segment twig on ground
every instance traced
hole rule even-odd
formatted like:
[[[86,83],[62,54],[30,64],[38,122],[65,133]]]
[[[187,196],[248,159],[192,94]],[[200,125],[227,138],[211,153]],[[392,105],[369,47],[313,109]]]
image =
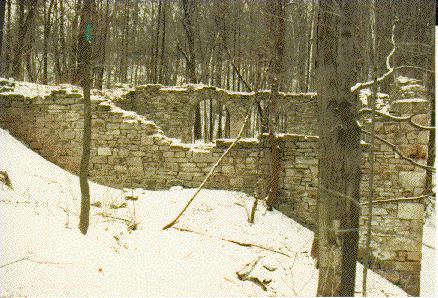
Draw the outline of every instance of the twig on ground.
[[[95,215],[97,215],[108,218],[112,219],[117,220],[123,221],[130,224],[132,221],[129,219],[113,216],[105,213],[98,213]]]
[[[231,239],[222,238],[222,237],[217,238],[213,236],[196,231],[187,228],[175,227],[174,225],[173,229],[174,229],[185,232],[189,232],[205,236],[210,238],[214,238],[236,244],[240,246],[249,247],[255,247],[282,255],[291,258],[293,257],[285,253],[272,248],[253,243],[243,242]]]
[[[2,265],[0,265],[0,269],[16,263],[23,261],[27,261],[40,264],[57,265],[72,264],[74,263],[67,263],[53,262],[45,260],[40,260],[32,259],[28,256],[15,260],[10,262]]]

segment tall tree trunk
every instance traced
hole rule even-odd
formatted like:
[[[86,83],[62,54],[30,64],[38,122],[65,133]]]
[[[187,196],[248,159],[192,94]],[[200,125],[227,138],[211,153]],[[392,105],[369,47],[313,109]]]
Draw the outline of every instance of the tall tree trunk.
[[[229,109],[224,110],[226,111],[225,116],[225,138],[230,138],[231,125],[231,121],[230,114],[228,110]]]
[[[194,24],[193,26],[194,21],[194,17],[195,9],[196,5],[195,0],[182,0],[183,11],[184,11],[183,25],[186,35],[188,46],[188,53],[186,61],[186,68],[187,78],[190,83],[197,83],[196,74],[196,64],[195,45]]]
[[[59,0],[59,18],[60,16],[59,24],[59,28],[60,48],[62,49],[66,49],[65,26],[65,21],[64,23],[65,15],[64,2],[63,0]],[[59,68],[60,72],[60,80],[61,82],[65,82],[68,80],[66,68],[67,68],[67,61],[68,57],[67,53],[63,52],[61,56],[61,67]]]
[[[362,294],[365,298],[367,294],[367,275],[369,264],[371,239],[373,211],[374,189],[374,164],[375,162],[374,157],[375,135],[375,120],[376,103],[378,88],[377,80],[378,76],[377,69],[377,51],[376,46],[377,42],[376,29],[376,7],[375,0],[369,0],[370,30],[370,41],[371,45],[370,52],[370,64],[371,76],[374,82],[375,82],[371,88],[372,93],[369,101],[372,111],[370,127],[369,153],[368,157],[370,170],[368,181],[368,201],[367,212],[368,212],[364,259],[363,264]]]
[[[3,71],[4,76],[5,75],[10,75],[11,71],[10,66],[11,68],[11,59],[12,55],[13,41],[11,31],[12,24],[11,11],[12,13],[11,4],[12,0],[8,0],[7,3],[7,12],[8,14],[6,28],[6,44],[5,63]]]
[[[79,73],[80,63],[80,59],[78,55],[80,53],[79,49],[80,47],[79,42],[81,41],[80,32],[78,32],[78,20],[81,13],[82,0],[75,0],[75,11],[71,27],[71,42],[70,65],[70,79],[71,83],[76,84],[80,83],[80,77]]]
[[[270,33],[273,39],[271,43],[272,45],[272,51],[274,54],[270,71],[271,93],[269,103],[269,140],[271,147],[271,179],[269,192],[266,202],[270,211],[277,197],[280,170],[279,153],[278,142],[276,138],[276,134],[278,129],[277,120],[277,105],[279,88],[282,84],[283,72],[283,61],[285,37],[285,0],[276,0],[270,2],[269,9],[272,13],[269,20],[270,28]]]
[[[194,141],[195,141],[202,138],[201,121],[201,116],[200,103],[198,103],[197,105],[196,103],[194,114]]]
[[[222,138],[223,132],[222,126],[223,126],[223,107],[222,103],[218,101],[218,107],[217,105],[218,113],[218,125],[217,138]]]
[[[12,76],[16,79],[22,79],[22,72],[21,70],[22,64],[21,64],[25,39],[29,30],[32,25],[36,11],[37,6],[38,2],[37,0],[33,1],[27,2],[23,0],[19,0],[18,6],[19,14],[19,27],[14,50],[14,56],[12,64]],[[24,15],[24,9],[25,5],[28,5],[28,11],[25,18]]]
[[[159,0],[158,7],[158,16],[156,26],[156,35],[154,49],[155,49],[154,56],[154,83],[158,83],[159,75],[158,73],[159,69],[158,64],[159,64],[158,60],[159,54],[159,39],[161,26],[162,8],[162,0]]]
[[[104,88],[103,87],[103,81],[106,59],[106,49],[107,39],[109,28],[109,8],[110,4],[109,0],[107,0],[106,3],[105,13],[104,26],[103,32],[101,35],[98,53],[97,54],[97,61],[98,65],[96,66],[95,83],[95,88],[100,89]]]
[[[6,0],[0,0],[0,60],[1,62],[3,43],[3,36],[5,20],[6,2]],[[1,68],[3,66],[1,65],[0,65]]]
[[[204,142],[207,143],[208,141],[208,135],[209,137],[208,128],[207,104],[208,103],[207,100],[204,100],[203,103],[203,124]]]
[[[196,74],[196,66],[195,43],[193,27],[195,7],[195,0],[182,0],[182,6],[184,14],[183,21],[183,25],[188,45],[188,54],[185,55],[186,61],[186,80],[191,83],[197,83]],[[201,115],[200,104],[197,104],[194,111],[195,115],[194,120],[194,140],[201,139],[202,137]],[[204,115],[206,105],[204,100]]]
[[[129,39],[130,39],[129,32],[129,27],[130,5],[130,1],[126,1],[125,4],[124,11],[122,40],[122,44],[121,48],[122,48],[120,63],[120,69],[119,78],[120,82],[126,83],[128,80],[128,72],[129,64],[128,66],[129,60],[128,61]]]
[[[317,235],[318,239],[319,269],[318,296],[354,296],[356,265],[358,241],[358,228],[359,210],[352,200],[359,201],[359,191],[361,172],[360,129],[356,123],[357,115],[355,99],[350,90],[356,78],[354,71],[354,50],[352,26],[353,13],[357,5],[356,1],[344,0],[340,1],[330,0],[320,1],[317,40],[317,62],[319,109],[320,186]],[[354,229],[348,233],[336,233],[340,229]]]
[[[314,62],[314,55],[315,25],[317,17],[317,4],[314,2],[317,0],[312,0],[311,5],[312,9],[311,14],[311,19],[310,24],[311,22],[310,31],[310,38],[308,44],[308,53],[307,68],[306,83],[306,87],[305,91],[308,92],[311,90],[312,77]]]
[[[428,96],[430,100],[430,126],[435,127],[436,125],[435,102],[436,104],[435,95],[435,78],[434,73],[429,73],[427,79],[427,86]],[[429,134],[427,165],[433,168],[436,154],[436,146],[435,131],[431,130]],[[426,173],[425,194],[429,194],[433,193],[433,174],[431,171],[427,171]]]
[[[54,4],[54,0],[50,0],[49,6],[47,10],[45,1],[43,5],[44,9],[44,16],[43,47],[43,76],[42,83],[47,85],[48,81],[48,41],[50,33],[51,25],[51,17],[52,9]]]
[[[161,24],[162,28],[161,45],[160,65],[159,72],[160,76],[159,77],[159,82],[162,84],[167,84],[168,82],[168,77],[167,62],[165,49],[166,41],[166,17],[167,3],[166,0],[163,4],[162,11],[162,15]]]
[[[214,114],[213,101],[212,97],[210,97],[209,102],[209,141],[212,142],[214,137],[214,127],[215,123]]]
[[[88,181],[88,172],[91,144],[91,102],[90,97],[91,79],[91,51],[92,47],[91,26],[92,24],[91,19],[93,3],[93,0],[86,0],[82,8],[80,37],[83,41],[78,44],[82,44],[82,51],[80,52],[82,64],[81,65],[83,78],[82,80],[82,84],[84,95],[84,119],[83,142],[83,149],[80,170],[80,185],[82,198],[81,203],[80,219],[79,228],[82,234],[86,235],[89,225],[90,199],[90,193]]]

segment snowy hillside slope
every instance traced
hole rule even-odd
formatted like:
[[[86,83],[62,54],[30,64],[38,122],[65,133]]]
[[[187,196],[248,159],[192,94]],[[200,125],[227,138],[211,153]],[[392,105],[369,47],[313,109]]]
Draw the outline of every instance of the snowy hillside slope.
[[[80,199],[79,181],[77,177],[50,163],[15,139],[6,131],[0,129],[0,170],[6,170],[11,180],[13,190],[0,182],[0,295],[29,296],[66,295],[165,296],[315,296],[319,274],[309,253],[314,234],[278,211],[266,212],[266,208],[260,204],[256,214],[255,224],[249,226],[245,209],[250,209],[253,199],[239,192],[216,190],[204,190],[174,228],[164,231],[160,228],[176,215],[194,190],[174,188],[166,191],[132,190],[138,201],[126,200],[124,191],[91,183],[91,202],[100,202],[101,207],[92,207],[90,228],[87,236],[82,236],[77,228]],[[407,296],[403,291],[371,271],[369,278],[369,295],[380,296]],[[262,282],[266,289],[256,282],[239,280],[236,273],[253,260],[259,260],[250,275]],[[360,295],[362,266],[358,263],[357,295]],[[135,230],[129,228],[133,221],[139,224]]]

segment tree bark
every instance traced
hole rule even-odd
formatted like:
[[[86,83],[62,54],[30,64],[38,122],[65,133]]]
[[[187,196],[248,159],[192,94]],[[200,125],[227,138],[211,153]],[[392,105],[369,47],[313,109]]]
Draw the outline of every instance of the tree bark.
[[[317,296],[354,296],[354,292],[358,239],[358,229],[359,209],[351,200],[359,201],[359,191],[361,172],[360,129],[356,123],[357,115],[355,99],[350,90],[356,78],[354,72],[354,52],[352,24],[356,2],[348,0],[337,1],[333,0],[320,1],[317,40],[317,63],[319,107],[319,129],[320,185],[317,236],[318,240],[319,275]],[[356,229],[356,231],[347,233],[336,233],[340,229]],[[332,191],[343,193],[345,197],[334,196]]]

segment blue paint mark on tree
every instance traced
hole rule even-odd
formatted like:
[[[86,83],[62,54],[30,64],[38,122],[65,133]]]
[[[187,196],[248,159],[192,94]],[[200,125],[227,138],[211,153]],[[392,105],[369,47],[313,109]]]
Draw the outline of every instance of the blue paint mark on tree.
[[[85,40],[89,42],[92,40],[92,37],[91,24],[87,22],[85,25],[84,36]]]

